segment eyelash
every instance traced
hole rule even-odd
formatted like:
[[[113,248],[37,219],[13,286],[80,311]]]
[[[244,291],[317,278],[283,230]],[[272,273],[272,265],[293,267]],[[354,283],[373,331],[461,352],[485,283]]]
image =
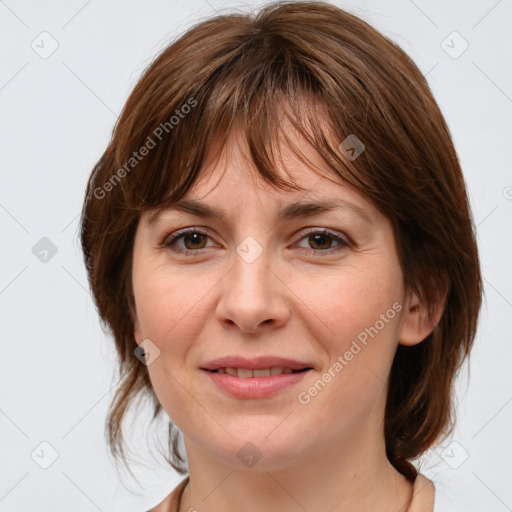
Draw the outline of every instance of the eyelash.
[[[305,232],[303,236],[299,241],[299,242],[313,234],[325,234],[340,244],[333,248],[322,250],[316,250],[312,249],[310,250],[316,253],[326,253],[331,254],[340,250],[352,246],[349,242],[334,232],[326,229],[311,228]],[[175,247],[177,241],[187,235],[198,234],[204,236],[209,237],[208,232],[197,228],[189,228],[176,232],[173,237],[169,240],[169,236],[166,237],[161,245],[162,247],[169,248]],[[198,254],[204,248],[193,250],[182,248],[178,248],[180,252],[186,256],[193,256]]]

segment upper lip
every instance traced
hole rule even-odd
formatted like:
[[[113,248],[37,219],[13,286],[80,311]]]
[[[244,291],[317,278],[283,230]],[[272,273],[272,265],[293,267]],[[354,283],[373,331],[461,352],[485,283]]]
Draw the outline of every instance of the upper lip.
[[[248,358],[237,356],[228,356],[209,361],[201,366],[202,369],[211,370],[215,370],[219,368],[232,368],[257,369],[265,369],[275,367],[290,368],[294,370],[300,370],[306,368],[312,368],[312,365],[307,363],[287,358],[271,356],[262,356],[254,358]]]

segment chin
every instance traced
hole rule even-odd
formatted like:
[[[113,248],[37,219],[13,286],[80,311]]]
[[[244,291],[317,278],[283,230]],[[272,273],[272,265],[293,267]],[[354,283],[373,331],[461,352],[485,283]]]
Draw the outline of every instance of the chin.
[[[222,460],[235,470],[246,469],[256,473],[284,469],[291,466],[307,452],[310,447],[302,428],[291,429],[289,424],[286,429],[279,431],[279,423],[274,416],[264,421],[256,421],[252,418],[246,421],[240,421],[237,426],[231,425],[226,427],[233,437],[225,436],[221,439],[210,439],[208,449],[216,457]]]

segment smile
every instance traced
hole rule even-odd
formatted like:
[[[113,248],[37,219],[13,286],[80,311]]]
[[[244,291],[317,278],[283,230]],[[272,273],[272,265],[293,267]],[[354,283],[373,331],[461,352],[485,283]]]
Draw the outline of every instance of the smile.
[[[223,374],[227,374],[235,377],[244,378],[253,378],[266,377],[284,374],[289,374],[306,371],[308,368],[297,370],[291,368],[285,367],[274,367],[262,369],[258,369],[238,368],[229,367],[223,368],[222,367],[211,371],[215,373]]]
[[[305,368],[301,370],[293,370],[290,368],[275,367],[263,369],[251,369],[227,367],[214,370],[201,369],[215,389],[231,397],[242,399],[261,399],[278,395],[283,393],[299,383],[313,368]]]

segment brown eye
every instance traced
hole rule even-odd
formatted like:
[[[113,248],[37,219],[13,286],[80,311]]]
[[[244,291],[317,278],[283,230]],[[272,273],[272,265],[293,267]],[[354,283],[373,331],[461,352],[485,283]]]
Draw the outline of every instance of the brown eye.
[[[196,232],[191,233],[182,235],[183,240],[184,242],[185,248],[190,250],[193,249],[200,249],[205,246],[204,242],[202,245],[201,240],[205,242],[206,237],[202,233]],[[186,243],[189,242],[190,246]]]
[[[312,247],[318,249],[323,249],[321,250],[329,249],[333,239],[330,235],[323,233],[318,233],[316,234],[309,235],[308,240]]]
[[[329,231],[316,229],[318,230],[311,230],[300,240],[307,240],[308,248],[318,253],[325,252],[333,252],[350,246],[349,242],[347,241],[339,235]],[[304,248],[304,245],[299,247]]]
[[[209,237],[208,233],[195,229],[189,229],[177,233],[175,236],[164,241],[162,245],[178,252],[185,252],[186,254],[190,254],[197,252],[201,249],[207,248],[206,244]],[[180,247],[178,242],[183,241],[183,246]]]

